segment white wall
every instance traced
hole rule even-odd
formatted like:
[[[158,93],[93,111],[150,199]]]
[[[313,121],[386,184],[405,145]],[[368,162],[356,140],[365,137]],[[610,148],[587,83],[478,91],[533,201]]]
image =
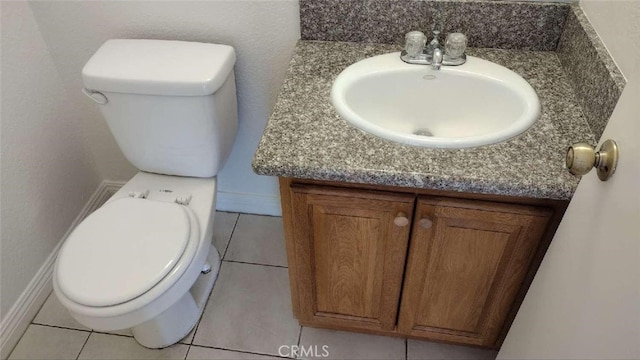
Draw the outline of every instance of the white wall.
[[[624,75],[628,76],[640,62],[640,1],[636,0],[581,0],[580,5],[585,14],[621,70]]]
[[[128,1],[31,2],[30,6],[60,74],[63,83],[83,119],[81,137],[95,162],[100,178],[112,180],[128,180],[136,171],[124,158],[112,137],[96,106],[81,95],[81,69],[98,47],[109,38],[147,38],[184,40],[228,44],[234,46],[237,52],[236,74],[239,106],[239,131],[231,156],[219,176],[218,209],[260,213],[276,213],[280,210],[276,179],[254,175],[251,169],[251,161],[264,127],[273,107],[299,34],[298,2],[294,0],[280,1]]]
[[[1,118],[1,222],[0,269],[1,283],[0,312],[2,320],[57,244],[101,180],[101,176],[97,171],[78,130],[79,116],[72,99],[62,86],[62,81],[27,3],[12,3],[2,1],[1,6]]]

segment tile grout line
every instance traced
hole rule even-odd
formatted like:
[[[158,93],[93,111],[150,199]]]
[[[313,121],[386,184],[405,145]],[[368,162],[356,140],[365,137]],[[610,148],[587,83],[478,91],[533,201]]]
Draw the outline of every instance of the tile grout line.
[[[298,348],[300,345],[302,333],[304,327],[302,326],[300,326],[299,329],[299,333],[297,343]],[[297,357],[290,357],[293,359],[297,359]]]
[[[97,334],[109,335],[123,337],[129,338],[133,338],[133,335],[129,335],[113,333],[92,330],[91,332]],[[122,330],[124,330],[123,328]]]
[[[405,345],[405,360],[408,360],[408,339],[406,338],[404,339]]]
[[[43,323],[31,322],[30,326],[31,325],[35,325],[61,329],[70,330],[74,331],[87,332],[91,333],[93,331],[89,329],[89,330],[73,328],[62,326],[46,324]]]
[[[81,354],[93,333],[93,331],[91,331],[87,337],[78,354],[75,359],[78,360]]]
[[[222,254],[221,259],[222,262],[225,259],[226,255],[227,252],[230,245],[237,226],[241,215],[239,212],[230,235],[229,236],[229,240],[225,248],[224,254]]]
[[[224,260],[222,261],[232,263],[247,264],[252,265],[263,266],[279,268],[288,269],[288,267],[286,266],[278,265],[266,264],[262,264],[258,263],[248,262],[233,260]]]
[[[227,351],[236,352],[240,353],[256,355],[272,357],[284,359],[289,359],[291,358],[265,353],[255,352],[228,348],[211,346],[203,345],[192,344],[191,346],[213,349]]]
[[[263,214],[259,214],[244,212],[239,212],[223,211],[217,210],[215,211],[233,214],[243,215],[256,216],[274,218],[280,218],[283,216],[281,215],[275,215]]]

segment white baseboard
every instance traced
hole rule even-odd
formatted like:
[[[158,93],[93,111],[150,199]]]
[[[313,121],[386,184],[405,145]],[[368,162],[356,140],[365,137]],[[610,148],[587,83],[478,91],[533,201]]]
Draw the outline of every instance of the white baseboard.
[[[60,245],[60,243],[50,255],[23,292],[0,325],[1,346],[0,355],[0,359],[6,359],[25,331],[52,290],[52,285],[51,281],[55,259]]]
[[[0,359],[6,359],[21,337],[45,301],[52,290],[52,280],[54,265],[59,249],[64,241],[70,233],[85,217],[98,208],[112,195],[122,186],[122,183],[104,181],[93,194],[57,245],[9,311],[0,325]]]
[[[216,205],[217,210],[224,211],[235,212],[264,215],[281,216],[282,213],[279,195],[267,195],[246,193],[242,193],[218,191]]]

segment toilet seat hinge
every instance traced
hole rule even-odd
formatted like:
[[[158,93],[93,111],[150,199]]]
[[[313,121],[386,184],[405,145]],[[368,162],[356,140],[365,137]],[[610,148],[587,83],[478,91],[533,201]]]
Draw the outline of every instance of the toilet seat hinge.
[[[149,190],[146,190],[142,191],[133,191],[129,192],[128,196],[132,198],[138,198],[145,199],[147,198],[149,194]]]
[[[190,202],[192,198],[191,194],[186,196],[180,196],[176,197],[175,201],[177,204],[184,205],[189,205]]]

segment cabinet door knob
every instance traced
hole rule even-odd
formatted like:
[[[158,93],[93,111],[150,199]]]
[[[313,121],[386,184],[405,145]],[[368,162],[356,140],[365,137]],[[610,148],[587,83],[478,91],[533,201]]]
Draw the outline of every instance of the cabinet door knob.
[[[398,212],[394,220],[394,223],[395,225],[403,227],[409,224],[409,220],[404,212]]]
[[[431,227],[433,223],[433,222],[431,219],[427,218],[423,218],[419,220],[419,224],[421,228],[427,229]]]

